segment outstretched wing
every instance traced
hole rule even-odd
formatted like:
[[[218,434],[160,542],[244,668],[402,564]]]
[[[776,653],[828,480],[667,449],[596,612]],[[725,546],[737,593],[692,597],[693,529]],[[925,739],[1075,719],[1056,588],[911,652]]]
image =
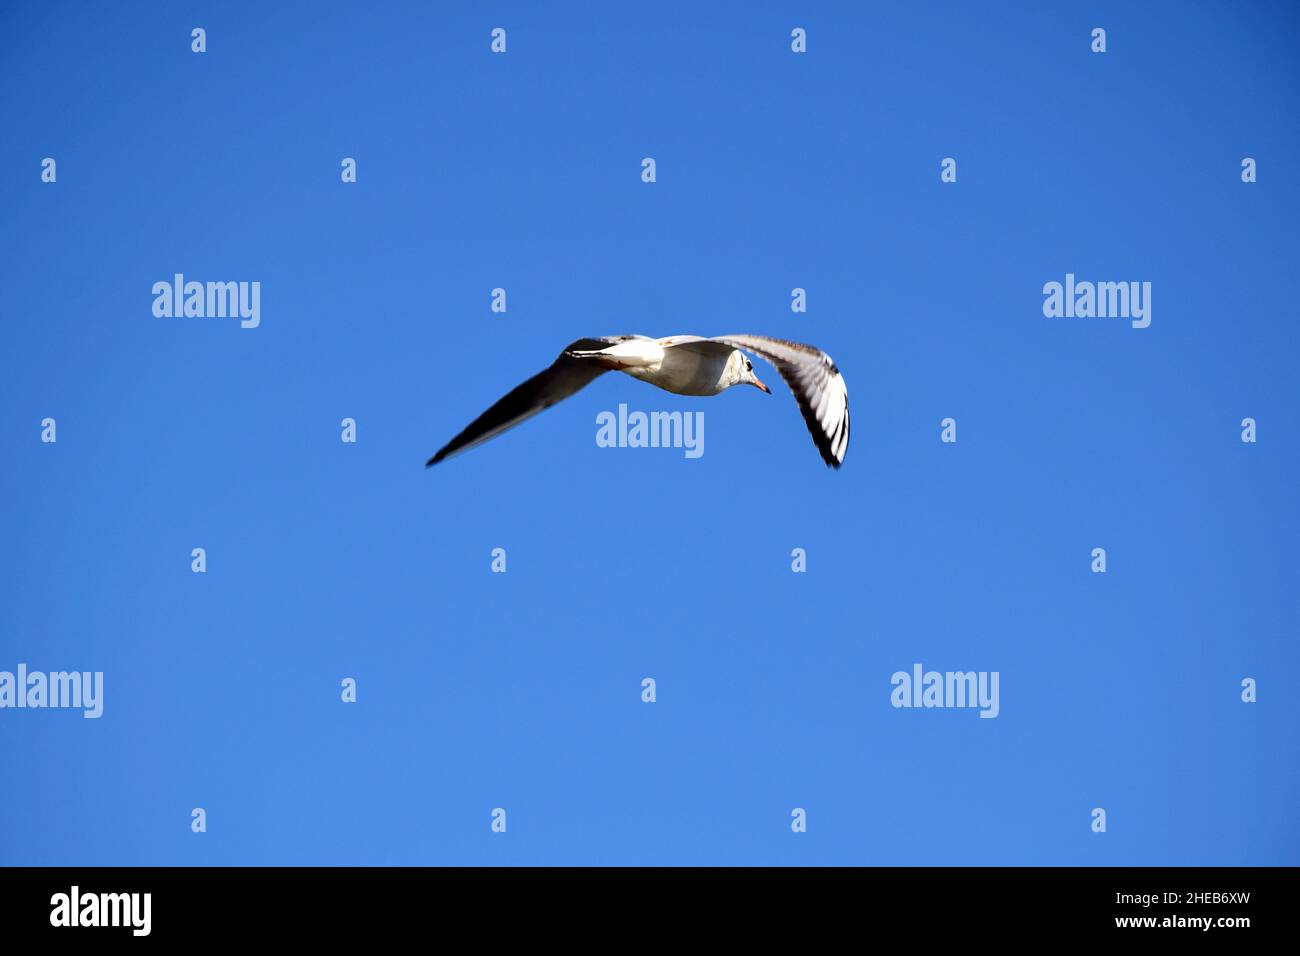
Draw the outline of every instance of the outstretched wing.
[[[426,462],[426,468],[484,442],[574,394],[607,370],[599,365],[569,356],[569,352],[601,349],[636,336],[612,336],[580,339],[568,345],[551,366],[516,387],[485,411]]]
[[[714,340],[759,355],[774,366],[791,389],[816,446],[826,464],[837,469],[841,466],[847,449],[850,430],[846,383],[830,356],[818,349],[809,345],[755,335],[738,334],[715,337]]]

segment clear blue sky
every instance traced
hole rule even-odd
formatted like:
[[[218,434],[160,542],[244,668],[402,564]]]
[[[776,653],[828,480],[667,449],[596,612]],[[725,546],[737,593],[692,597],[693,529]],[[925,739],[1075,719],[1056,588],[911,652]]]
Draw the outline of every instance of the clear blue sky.
[[[765,864],[1297,864],[1297,744],[1297,303],[1298,16],[1292,4],[896,4],[410,5],[8,3],[0,17],[4,349],[0,350],[0,669],[104,671],[104,717],[53,710],[0,710],[0,862],[32,864]],[[740,332],[807,340],[831,352],[848,381],[854,434],[842,472],[823,467],[783,384],[693,400],[614,375],[515,431],[427,472],[422,462],[488,404],[581,335]],[[928,669],[999,671],[1001,714],[892,708],[890,676],[918,662]],[[596,447],[596,414],[618,407],[706,411],[706,454]],[[153,317],[151,286],[179,272],[193,279],[261,282],[261,324]],[[1043,317],[1042,285],[1065,277],[1152,282],[1153,324]],[[340,183],[341,158],[357,158],[358,183]],[[492,808],[508,810],[507,834],[489,832]],[[957,419],[958,443],[940,443],[940,420]],[[1108,833],[1090,832],[1091,808],[1107,809]],[[1089,573],[1092,548],[1107,549],[1107,573]],[[488,310],[493,287],[507,289],[508,313]],[[939,182],[942,158],[958,160],[958,182]],[[793,287],[808,289],[807,314],[789,310]],[[342,678],[357,679],[359,702],[340,702]],[[793,27],[808,30],[808,53],[790,52]],[[343,417],[357,419],[358,443],[339,441]],[[1240,181],[1244,156],[1258,159],[1258,183]],[[1242,678],[1258,680],[1258,703],[1240,701]],[[1107,53],[1089,52],[1094,26],[1107,29]],[[808,573],[791,573],[792,548],[807,549]],[[808,811],[808,833],[790,832],[793,807]],[[508,30],[505,56],[488,50],[496,26]],[[1258,420],[1258,443],[1239,440],[1245,416]],[[57,159],[57,183],[40,182],[42,158]],[[208,53],[190,52],[194,26],[206,28]],[[190,572],[193,547],[207,549],[207,573]],[[57,444],[39,440],[44,417],[57,419]],[[640,182],[644,156],[657,159],[657,183]],[[488,569],[495,547],[507,549],[508,573]],[[191,833],[192,808],[207,810],[208,832]],[[658,681],[657,703],[641,702],[642,678]]]

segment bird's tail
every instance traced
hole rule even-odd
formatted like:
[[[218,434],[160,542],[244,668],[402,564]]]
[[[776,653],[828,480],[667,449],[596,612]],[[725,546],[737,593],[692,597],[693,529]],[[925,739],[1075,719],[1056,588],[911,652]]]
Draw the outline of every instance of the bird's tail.
[[[638,340],[615,343],[599,350],[568,350],[564,354],[569,357],[584,362],[591,362],[609,370],[620,370],[653,364],[658,358],[662,358],[662,348],[657,356],[648,353],[645,342]]]
[[[628,363],[611,354],[611,349],[602,349],[600,350],[581,350],[565,351],[564,356],[568,358],[607,370],[621,370],[629,367]]]

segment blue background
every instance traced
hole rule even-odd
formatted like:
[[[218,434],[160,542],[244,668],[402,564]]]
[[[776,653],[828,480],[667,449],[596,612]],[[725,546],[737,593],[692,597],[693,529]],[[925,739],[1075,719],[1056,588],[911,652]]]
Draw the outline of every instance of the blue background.
[[[416,5],[8,3],[0,20],[4,347],[0,352],[0,669],[104,670],[106,712],[0,710],[0,862],[28,864],[777,864],[1297,864],[1297,432],[1298,23],[1293,4],[893,4]],[[423,461],[493,400],[582,335],[741,332],[810,341],[833,354],[849,385],[854,434],[842,472],[825,469],[784,386],[692,400],[613,375],[504,437],[426,472]],[[1001,715],[891,708],[889,676],[913,665],[1001,672]],[[1041,287],[1069,271],[1081,279],[1151,281],[1153,323],[1043,318]],[[596,447],[596,414],[618,407],[706,411],[705,454]],[[187,278],[262,282],[262,324],[152,317],[152,283]],[[508,29],[508,54],[489,53],[494,26]],[[1259,160],[1259,183],[1240,182],[1243,156]],[[39,442],[43,417],[58,419],[58,444]],[[508,833],[490,833],[491,808],[508,809]],[[1092,548],[1107,548],[1109,572],[1089,573]],[[790,52],[792,27],[808,29],[808,54]],[[340,183],[342,157],[357,158],[359,182]],[[190,573],[191,548],[207,548],[208,573]],[[1089,52],[1092,27],[1108,30],[1108,53]],[[1259,420],[1258,444],[1240,442],[1244,416]],[[193,26],[207,28],[208,53],[189,51]],[[508,550],[508,574],[489,572],[494,547]],[[1240,702],[1245,676],[1259,680],[1259,703]],[[945,416],[958,420],[958,444],[938,440]],[[496,286],[508,289],[508,314],[488,310]],[[657,159],[658,183],[640,182],[642,157]],[[191,833],[191,808],[207,809],[208,833]],[[807,809],[808,833],[791,833],[791,808]],[[789,310],[793,287],[808,289],[807,314]],[[44,156],[58,160],[57,184],[39,181]],[[358,680],[359,702],[339,702],[345,676]],[[808,573],[791,574],[792,548],[807,549]],[[939,182],[946,156],[958,159],[958,183]],[[339,441],[346,416],[358,420],[358,444]],[[658,680],[658,703],[641,703],[644,676]],[[1108,833],[1089,830],[1096,806],[1108,810]]]

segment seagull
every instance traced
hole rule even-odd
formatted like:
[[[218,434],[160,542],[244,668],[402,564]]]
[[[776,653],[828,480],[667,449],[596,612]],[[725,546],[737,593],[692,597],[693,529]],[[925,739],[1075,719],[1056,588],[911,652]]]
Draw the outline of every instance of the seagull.
[[[426,462],[427,468],[492,438],[579,391],[606,371],[617,370],[678,395],[713,396],[735,385],[750,384],[770,395],[770,389],[756,377],[745,350],[762,357],[776,369],[792,391],[818,452],[829,467],[840,468],[849,442],[849,416],[845,381],[829,354],[809,345],[756,335],[739,334],[708,338],[688,334],[656,339],[641,335],[622,335],[579,339],[565,348],[551,366],[514,388],[472,422]]]

